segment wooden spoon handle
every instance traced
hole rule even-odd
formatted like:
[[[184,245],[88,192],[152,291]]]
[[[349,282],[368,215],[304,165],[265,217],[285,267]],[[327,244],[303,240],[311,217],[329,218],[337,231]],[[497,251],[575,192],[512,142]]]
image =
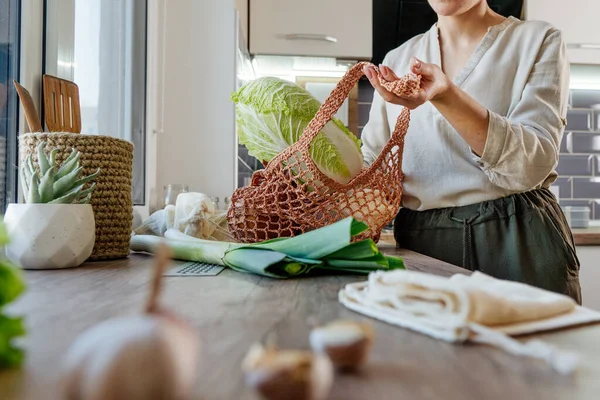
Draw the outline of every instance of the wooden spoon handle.
[[[46,124],[50,132],[60,132],[81,133],[81,115],[79,95],[79,88],[74,82],[45,74],[43,78],[44,118]]]
[[[31,132],[42,132],[43,128],[41,124],[40,119],[37,113],[34,105],[33,100],[28,90],[21,86],[15,79],[13,82],[19,97],[21,103],[24,109],[25,114],[28,125]]]

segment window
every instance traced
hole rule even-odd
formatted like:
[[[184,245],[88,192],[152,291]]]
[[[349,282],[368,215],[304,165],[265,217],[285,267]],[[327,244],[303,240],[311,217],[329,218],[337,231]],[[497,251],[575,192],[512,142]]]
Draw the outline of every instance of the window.
[[[13,87],[13,80],[18,80],[19,52],[19,43],[20,13],[19,0],[0,0],[0,206],[3,213],[8,202],[16,201],[16,143],[18,100],[16,93]]]
[[[135,205],[145,205],[145,98],[146,72],[146,22],[147,0],[46,0],[45,73],[74,81],[79,87],[82,127],[82,133],[112,136],[132,142],[135,146],[133,176],[133,200]]]

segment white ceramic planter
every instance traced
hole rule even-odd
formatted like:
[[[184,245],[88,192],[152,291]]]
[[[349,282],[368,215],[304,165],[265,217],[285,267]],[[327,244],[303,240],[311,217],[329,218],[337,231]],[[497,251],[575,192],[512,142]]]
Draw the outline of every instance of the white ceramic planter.
[[[48,269],[67,268],[79,266],[91,255],[95,240],[95,222],[92,207],[88,204],[9,204],[4,219],[10,241],[6,248],[6,256],[15,263],[25,269]]]

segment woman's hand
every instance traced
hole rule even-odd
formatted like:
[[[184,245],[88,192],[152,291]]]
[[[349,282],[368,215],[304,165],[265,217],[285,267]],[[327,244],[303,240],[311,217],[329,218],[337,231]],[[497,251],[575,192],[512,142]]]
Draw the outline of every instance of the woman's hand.
[[[372,85],[378,92],[385,101],[404,106],[410,109],[414,109],[428,101],[440,99],[448,92],[452,84],[441,68],[434,64],[424,63],[413,57],[411,60],[411,70],[414,74],[421,75],[421,87],[417,96],[411,97],[400,97],[386,89],[380,84],[374,67],[365,67],[364,72]],[[383,78],[387,81],[393,81],[398,79],[395,73],[388,67],[381,65],[379,69]]]
[[[411,71],[416,74],[421,75],[421,82],[420,89],[417,95],[409,98],[398,96],[390,92],[380,85],[376,72],[373,67],[365,68],[365,73],[374,87],[385,101],[404,106],[410,109],[414,109],[429,101],[452,126],[471,148],[474,153],[480,156],[482,155],[486,144],[489,124],[489,115],[487,109],[480,104],[457,86],[452,83],[439,67],[433,64],[424,63],[412,57],[411,62]],[[389,67],[381,66],[380,71],[383,78],[387,81],[392,81],[398,78]]]

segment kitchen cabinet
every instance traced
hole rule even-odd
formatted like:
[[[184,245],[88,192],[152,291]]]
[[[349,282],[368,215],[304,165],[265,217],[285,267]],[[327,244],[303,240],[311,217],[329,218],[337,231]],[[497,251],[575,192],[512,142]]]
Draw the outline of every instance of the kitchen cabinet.
[[[597,20],[600,13],[600,1],[582,0],[571,0],[567,3],[563,0],[529,0],[526,2],[525,15],[527,20],[539,20],[546,21],[562,31],[568,47],[569,58],[572,63],[593,64],[600,64],[600,31]]]
[[[377,64],[380,64],[388,52],[398,46],[398,41],[395,34],[398,28],[397,16],[399,15],[400,4],[400,0],[373,0],[373,54],[372,61]]]
[[[250,0],[249,7],[250,54],[331,57],[356,60],[369,60],[372,56],[372,0]]]
[[[437,15],[430,6],[427,0],[373,0],[373,63],[380,64],[387,53],[417,35],[427,31],[437,22]],[[523,5],[523,0],[488,0],[489,6],[498,13],[505,16],[521,17]]]
[[[380,64],[387,53],[413,37],[430,29],[433,24],[437,21],[437,16],[426,0],[374,0],[373,5],[373,63]]]
[[[523,4],[524,0],[488,0],[488,4],[491,9],[497,13],[506,17],[511,16],[521,19],[523,12]]]

